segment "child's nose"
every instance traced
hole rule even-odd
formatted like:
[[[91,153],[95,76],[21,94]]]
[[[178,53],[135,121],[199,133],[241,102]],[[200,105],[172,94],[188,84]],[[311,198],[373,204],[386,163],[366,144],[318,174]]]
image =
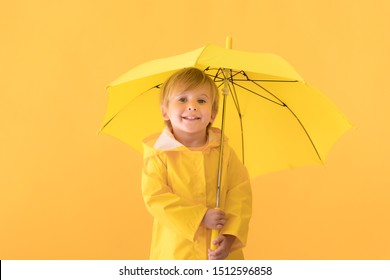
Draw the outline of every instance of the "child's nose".
[[[190,103],[187,108],[187,110],[192,111],[196,111],[197,109],[197,107],[195,103]]]

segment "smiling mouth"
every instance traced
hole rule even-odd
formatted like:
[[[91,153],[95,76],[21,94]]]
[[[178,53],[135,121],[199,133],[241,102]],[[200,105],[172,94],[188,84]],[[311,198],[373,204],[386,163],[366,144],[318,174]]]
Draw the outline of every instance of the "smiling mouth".
[[[187,116],[183,117],[183,119],[188,120],[199,120],[200,118],[201,117],[191,116]]]

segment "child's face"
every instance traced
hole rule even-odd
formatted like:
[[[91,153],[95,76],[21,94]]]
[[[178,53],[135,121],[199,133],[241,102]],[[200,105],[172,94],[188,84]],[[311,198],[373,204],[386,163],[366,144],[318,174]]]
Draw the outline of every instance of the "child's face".
[[[207,126],[214,121],[215,116],[212,111],[213,99],[208,85],[203,85],[196,88],[184,91],[177,89],[172,93],[167,106],[162,108],[164,120],[170,121],[174,134],[184,133],[191,134],[201,134],[206,133]]]

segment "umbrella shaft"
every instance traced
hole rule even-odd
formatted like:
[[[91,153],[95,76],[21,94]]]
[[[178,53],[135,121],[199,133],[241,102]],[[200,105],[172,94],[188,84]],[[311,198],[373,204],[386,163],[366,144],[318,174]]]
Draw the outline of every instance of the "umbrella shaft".
[[[220,200],[220,193],[222,177],[222,167],[224,148],[224,136],[225,124],[226,104],[226,96],[228,95],[229,91],[229,87],[227,78],[229,74],[229,70],[228,69],[224,69],[225,77],[224,88],[222,89],[223,95],[222,117],[221,126],[220,151],[219,155],[218,168],[218,175],[216,201],[216,208],[219,208]]]
[[[224,119],[225,113],[226,96],[224,94],[223,96],[223,106],[222,115],[221,132],[220,149],[218,165],[218,174],[216,201],[216,208],[219,208],[220,200],[220,193],[222,177],[222,165],[223,161],[224,143],[224,138],[223,140],[224,134],[224,125],[225,117]]]

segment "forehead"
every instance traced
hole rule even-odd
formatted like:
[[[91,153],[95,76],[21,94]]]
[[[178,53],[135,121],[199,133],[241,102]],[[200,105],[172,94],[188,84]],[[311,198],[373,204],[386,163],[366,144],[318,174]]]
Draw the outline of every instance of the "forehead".
[[[186,94],[190,94],[199,95],[199,96],[203,95],[210,98],[212,97],[212,92],[211,87],[209,84],[205,83],[198,85],[194,85],[190,86],[183,84],[180,84],[180,83],[171,88],[170,95],[170,97],[174,96]]]

